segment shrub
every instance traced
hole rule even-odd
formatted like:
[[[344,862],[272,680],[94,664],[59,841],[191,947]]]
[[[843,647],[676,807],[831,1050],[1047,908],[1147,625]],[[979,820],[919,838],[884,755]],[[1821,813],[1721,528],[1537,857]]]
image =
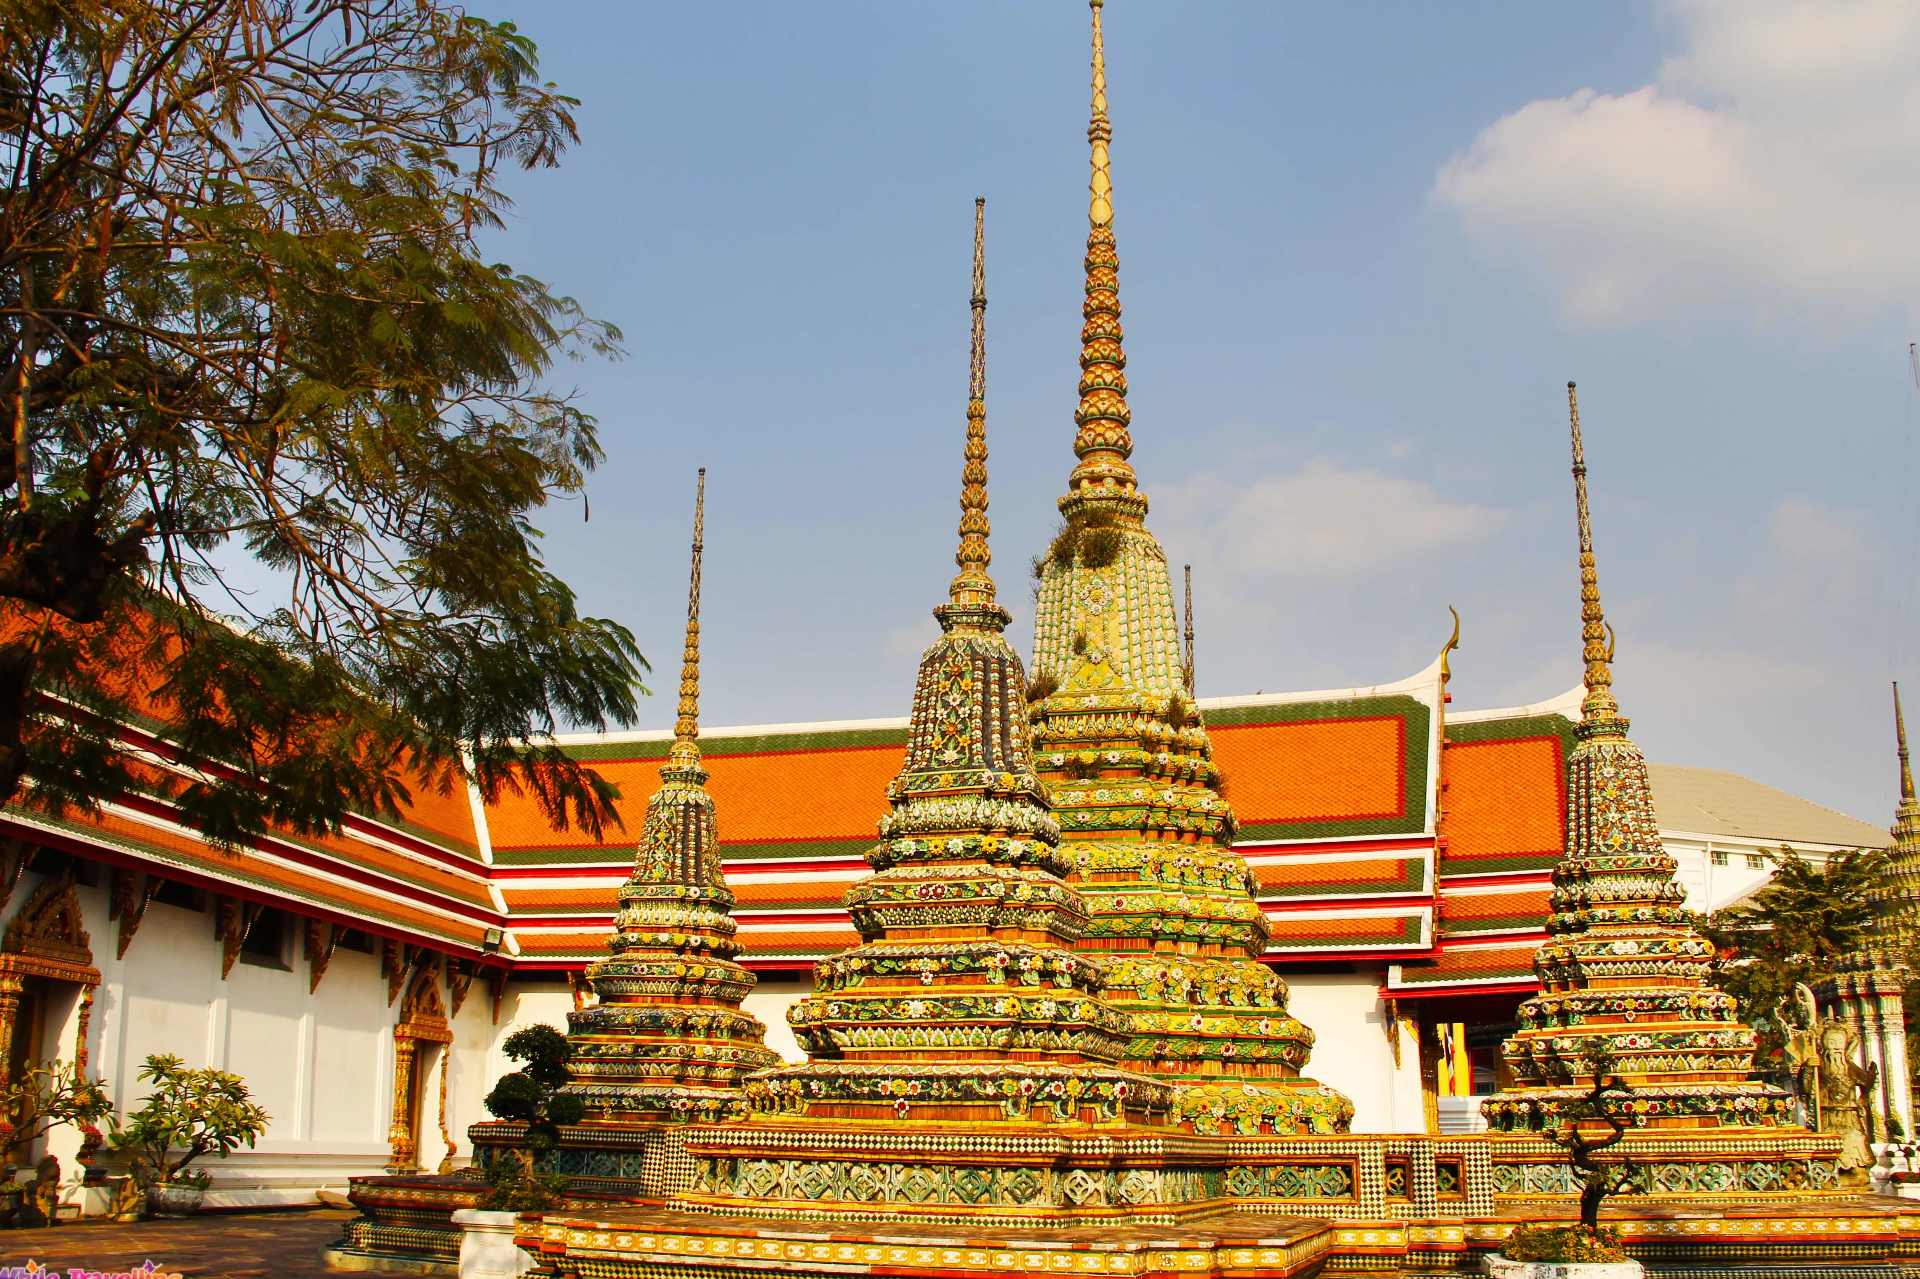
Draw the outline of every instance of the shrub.
[[[270,1121],[267,1112],[253,1101],[240,1076],[211,1068],[191,1070],[174,1054],[149,1055],[137,1078],[156,1085],[141,1107],[113,1126],[109,1141],[114,1149],[128,1154],[137,1180],[150,1184],[186,1184],[205,1188],[211,1179],[204,1169],[187,1169],[193,1161],[208,1153],[223,1158],[242,1145],[252,1149]]]
[[[1581,1224],[1554,1226],[1536,1223],[1522,1223],[1507,1239],[1500,1249],[1501,1256],[1513,1261],[1565,1264],[1622,1262],[1628,1259],[1616,1230],[1606,1226],[1589,1227]]]
[[[497,1211],[539,1211],[556,1207],[569,1183],[566,1177],[538,1172],[539,1161],[558,1146],[561,1126],[580,1122],[585,1106],[579,1097],[560,1092],[568,1080],[566,1065],[573,1053],[566,1037],[551,1025],[537,1024],[512,1032],[501,1045],[508,1058],[525,1063],[521,1070],[501,1076],[483,1102],[498,1119],[526,1124],[525,1144],[497,1160],[487,1175],[491,1190],[480,1202],[481,1209]]]

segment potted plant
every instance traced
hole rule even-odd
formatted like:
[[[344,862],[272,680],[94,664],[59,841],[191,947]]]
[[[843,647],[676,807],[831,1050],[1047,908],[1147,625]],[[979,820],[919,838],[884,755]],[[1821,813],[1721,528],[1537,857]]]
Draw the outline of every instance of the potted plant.
[[[500,1120],[526,1124],[524,1146],[504,1152],[487,1172],[491,1191],[480,1202],[480,1210],[510,1214],[557,1207],[568,1182],[562,1175],[539,1173],[538,1162],[558,1147],[560,1126],[578,1123],[585,1109],[579,1097],[559,1092],[568,1081],[566,1066],[571,1057],[571,1047],[564,1035],[551,1025],[537,1024],[514,1031],[501,1045],[508,1058],[525,1063],[522,1069],[502,1076],[484,1100],[485,1107]]]
[[[188,1167],[198,1158],[213,1153],[223,1158],[242,1145],[252,1148],[265,1130],[270,1116],[252,1099],[241,1077],[211,1068],[189,1070],[175,1054],[149,1055],[137,1078],[155,1086],[142,1105],[114,1127],[108,1139],[115,1150],[129,1155],[134,1179],[146,1187],[149,1209],[158,1217],[183,1217],[197,1210],[211,1179],[205,1169]]]
[[[68,1123],[80,1127],[83,1133],[97,1132],[96,1123],[110,1114],[112,1105],[103,1087],[67,1061],[51,1060],[28,1069],[24,1077],[11,1083],[0,1095],[0,1126],[5,1130],[0,1142],[10,1147],[20,1143],[29,1146],[54,1128]],[[27,1188],[14,1181],[10,1163],[4,1183],[0,1183],[0,1225],[18,1224],[24,1215],[37,1224],[43,1215],[47,1224],[57,1224],[57,1218],[34,1204],[30,1210],[22,1202]],[[56,1160],[53,1180],[58,1180]],[[83,1145],[83,1158],[89,1153]]]
[[[1629,1258],[1615,1230],[1599,1225],[1599,1211],[1606,1197],[1639,1188],[1642,1172],[1630,1157],[1601,1157],[1623,1140],[1629,1122],[1631,1086],[1613,1071],[1613,1057],[1603,1050],[1591,1051],[1587,1064],[1593,1075],[1585,1095],[1563,1098],[1547,1118],[1546,1136],[1566,1151],[1581,1185],[1579,1223],[1570,1225],[1522,1223],[1502,1245],[1501,1250],[1484,1258],[1483,1269],[1493,1279],[1644,1279],[1643,1266]],[[1558,1082],[1570,1088],[1575,1081],[1572,1071],[1563,1065]]]
[[[536,1024],[512,1032],[501,1045],[508,1058],[524,1063],[522,1069],[502,1076],[483,1103],[499,1120],[526,1124],[522,1147],[504,1150],[486,1172],[490,1189],[475,1209],[456,1210],[451,1220],[463,1230],[460,1257],[461,1275],[517,1277],[533,1267],[532,1259],[514,1243],[514,1223],[521,1212],[539,1212],[559,1206],[569,1180],[562,1175],[538,1171],[539,1161],[558,1146],[561,1126],[579,1122],[585,1107],[578,1097],[558,1091],[568,1082],[566,1066],[573,1052],[565,1036],[548,1024]]]

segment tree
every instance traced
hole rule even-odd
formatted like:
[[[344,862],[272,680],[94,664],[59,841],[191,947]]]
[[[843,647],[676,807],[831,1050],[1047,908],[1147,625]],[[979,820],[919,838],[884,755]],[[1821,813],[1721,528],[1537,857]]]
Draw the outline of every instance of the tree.
[[[580,1097],[559,1092],[568,1081],[566,1066],[573,1052],[567,1038],[551,1025],[537,1024],[514,1031],[503,1041],[502,1050],[510,1059],[526,1063],[521,1070],[503,1075],[484,1100],[485,1107],[500,1120],[526,1124],[523,1146],[495,1162],[489,1173],[490,1192],[480,1205],[489,1210],[534,1211],[553,1207],[568,1183],[566,1177],[538,1172],[538,1162],[558,1147],[561,1126],[580,1122],[585,1107]]]
[[[12,1081],[0,1097],[0,1117],[4,1117],[6,1145],[30,1148],[33,1142],[54,1128],[69,1123],[99,1138],[94,1124],[111,1113],[112,1105],[102,1084],[90,1078],[71,1061],[52,1060],[27,1068],[22,1078]]]
[[[578,496],[601,453],[594,420],[548,381],[556,355],[618,354],[619,334],[540,282],[485,259],[478,238],[501,224],[503,171],[553,165],[575,135],[571,100],[538,79],[534,46],[510,24],[484,22],[441,0],[8,0],[0,6],[0,661],[0,795],[61,810],[135,787],[164,792],[214,841],[231,846],[275,824],[306,832],[335,829],[348,810],[396,814],[419,784],[446,791],[467,772],[487,795],[526,786],[555,825],[617,823],[615,788],[553,744],[557,725],[631,724],[642,658],[622,626],[578,615],[573,594],[542,562],[531,515],[553,500]],[[114,747],[112,723],[152,725],[169,753],[217,763],[191,772],[139,764]]]
[[[140,1107],[112,1129],[109,1140],[114,1149],[130,1154],[136,1184],[207,1184],[208,1174],[202,1169],[187,1170],[195,1160],[211,1153],[222,1159],[243,1145],[251,1149],[266,1129],[270,1116],[254,1101],[239,1075],[211,1068],[188,1069],[177,1055],[149,1055],[137,1078],[156,1086]]]
[[[1830,855],[1821,865],[1811,862],[1784,845],[1777,854],[1768,854],[1777,867],[1774,876],[1746,901],[1698,922],[1701,933],[1715,945],[1719,957],[1711,977],[1716,987],[1736,997],[1759,1038],[1756,1061],[1764,1069],[1783,1070],[1786,1033],[1796,984],[1812,984],[1831,971],[1837,958],[1866,944],[1873,913],[1865,894],[1882,876],[1887,855],[1880,850],[1860,849]]]
[[[1594,1074],[1584,1096],[1561,1100],[1546,1135],[1568,1152],[1569,1161],[1580,1176],[1580,1226],[1591,1235],[1599,1229],[1598,1214],[1605,1198],[1634,1189],[1641,1175],[1638,1166],[1628,1157],[1602,1159],[1600,1155],[1623,1141],[1628,1121],[1622,1102],[1629,1104],[1633,1088],[1615,1072],[1613,1059],[1605,1050],[1592,1050],[1587,1064]],[[1563,1083],[1573,1087],[1574,1081],[1569,1073]]]

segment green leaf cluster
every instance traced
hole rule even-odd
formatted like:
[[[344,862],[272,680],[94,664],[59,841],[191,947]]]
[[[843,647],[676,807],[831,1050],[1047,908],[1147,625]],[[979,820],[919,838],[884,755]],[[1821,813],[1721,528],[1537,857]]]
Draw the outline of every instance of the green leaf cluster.
[[[559,1092],[569,1080],[566,1068],[573,1051],[565,1036],[551,1025],[536,1024],[515,1030],[504,1039],[501,1049],[510,1059],[524,1063],[521,1069],[501,1076],[483,1103],[496,1118],[526,1125],[525,1145],[495,1162],[489,1173],[490,1192],[481,1200],[481,1208],[504,1211],[530,1211],[554,1207],[569,1183],[565,1177],[538,1172],[538,1164],[559,1145],[561,1127],[580,1122],[585,1106],[579,1097]]]
[[[212,1068],[188,1069],[177,1055],[149,1055],[137,1078],[155,1086],[139,1108],[114,1125],[107,1138],[113,1149],[129,1155],[136,1179],[151,1184],[206,1184],[209,1176],[204,1169],[188,1169],[194,1161],[210,1153],[223,1159],[241,1146],[252,1148],[270,1123],[266,1111],[253,1101],[241,1076]]]
[[[572,591],[543,563],[536,513],[579,497],[602,452],[597,425],[553,375],[558,358],[619,355],[620,334],[559,292],[483,254],[479,236],[502,226],[504,171],[553,165],[575,137],[574,101],[540,79],[534,46],[509,23],[487,23],[442,0],[9,0],[0,10],[0,474],[0,798],[87,809],[127,788],[166,791],[214,842],[233,847],[275,825],[318,834],[355,811],[398,816],[417,787],[529,793],[553,822],[599,834],[618,821],[615,786],[558,748],[557,728],[632,723],[644,661],[624,627],[580,614]],[[129,722],[212,767],[176,770],[129,765],[116,749],[114,724]]]
[[[104,1088],[98,1081],[87,1077],[73,1062],[54,1059],[30,1067],[0,1094],[0,1114],[7,1126],[6,1145],[29,1144],[56,1127],[70,1124],[87,1130],[111,1114],[112,1104]]]
[[[1817,864],[1785,845],[1768,856],[1776,867],[1772,878],[1744,901],[1696,921],[1700,932],[1715,945],[1718,956],[1710,978],[1716,986],[1737,998],[1745,1018],[1758,1034],[1757,1067],[1763,1070],[1784,1070],[1785,1030],[1790,1020],[1796,984],[1813,984],[1832,971],[1836,959],[1867,944],[1873,916],[1867,895],[1884,874],[1888,854],[1879,849],[1859,849],[1836,853]]]

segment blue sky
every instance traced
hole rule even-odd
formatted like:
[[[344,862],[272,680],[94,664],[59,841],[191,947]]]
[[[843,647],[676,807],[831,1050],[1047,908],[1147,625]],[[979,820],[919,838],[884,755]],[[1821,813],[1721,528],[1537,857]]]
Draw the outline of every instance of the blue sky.
[[[1398,679],[1428,664],[1461,609],[1455,707],[1509,706],[1557,695],[1578,680],[1578,605],[1563,384],[1580,381],[1603,595],[1620,637],[1616,690],[1651,758],[1735,770],[1882,823],[1895,794],[1886,680],[1916,680],[1916,397],[1907,357],[1920,280],[1920,4],[1897,0],[1736,0],[1651,4],[1169,4],[1111,0],[1107,14],[1116,215],[1138,469],[1170,559],[1195,563],[1202,695],[1352,686]],[[516,207],[491,249],[625,330],[629,359],[562,367],[599,420],[609,459],[591,483],[592,522],[570,507],[547,513],[547,551],[593,612],[628,624],[655,665],[646,726],[671,724],[694,468],[709,466],[703,714],[709,725],[901,715],[952,566],[964,410],[972,197],[987,197],[989,463],[997,574],[1022,648],[1031,641],[1024,564],[1046,541],[1070,465],[1085,216],[1086,9],[1077,3],[663,4],[480,4],[538,42],[544,73],[581,100],[582,142],[560,168],[515,179]]]

